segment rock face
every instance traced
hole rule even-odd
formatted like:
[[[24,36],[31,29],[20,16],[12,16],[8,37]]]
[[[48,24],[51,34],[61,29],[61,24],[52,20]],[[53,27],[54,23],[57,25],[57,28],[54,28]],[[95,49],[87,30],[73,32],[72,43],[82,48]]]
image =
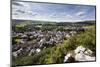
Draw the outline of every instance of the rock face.
[[[71,62],[75,62],[75,58],[71,56],[70,52],[69,54],[66,55],[64,61],[64,62],[68,62],[66,63]]]
[[[84,48],[86,47],[80,46],[76,48],[75,51],[76,55],[75,56],[75,60],[78,61],[95,61],[95,57],[93,57],[91,56],[93,52],[89,49]]]
[[[82,61],[95,61],[95,55],[93,58],[92,53],[93,53],[90,49],[86,49],[86,48],[82,46],[78,46],[74,51],[75,55],[73,56],[72,57],[73,53],[69,53],[65,56],[64,61],[65,62],[69,62]],[[70,60],[69,61],[69,59],[70,59]],[[74,59],[75,59],[75,60],[74,61]]]

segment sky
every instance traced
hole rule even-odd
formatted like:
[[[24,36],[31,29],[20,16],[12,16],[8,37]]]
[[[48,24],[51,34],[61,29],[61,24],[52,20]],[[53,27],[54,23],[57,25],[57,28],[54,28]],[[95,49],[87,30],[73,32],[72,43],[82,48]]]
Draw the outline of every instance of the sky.
[[[48,3],[30,2],[14,1],[12,1],[12,19],[17,19],[30,20],[34,20],[45,21],[49,21],[64,22],[75,22],[82,21],[91,20],[95,20],[95,6],[80,5],[64,4],[58,4]]]

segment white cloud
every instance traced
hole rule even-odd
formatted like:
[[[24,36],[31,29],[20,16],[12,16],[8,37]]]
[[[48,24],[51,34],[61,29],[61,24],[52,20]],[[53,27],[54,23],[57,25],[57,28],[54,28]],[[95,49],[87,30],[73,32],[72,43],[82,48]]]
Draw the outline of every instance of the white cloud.
[[[31,17],[37,15],[33,13],[32,10],[31,6],[26,3],[22,2],[13,2],[12,7],[12,16],[13,14],[12,18],[15,19],[16,18],[27,17]],[[16,3],[22,5],[24,6],[19,6],[14,4]]]
[[[50,13],[44,14],[46,13],[41,14],[37,12],[40,11],[38,12],[43,11],[45,11],[45,7],[43,7],[37,3],[31,4],[33,3],[30,3],[26,2],[28,3],[24,2],[18,2],[16,3],[24,6],[13,5],[15,4],[12,5],[13,9],[12,14],[13,12],[13,14],[12,18],[15,19],[26,19],[30,20],[28,19],[33,20],[39,20],[52,21],[60,21],[58,22],[65,21],[75,21],[74,17],[72,15],[68,14],[66,13],[68,12],[61,12],[57,13],[59,12],[55,12],[48,14]],[[79,13],[77,14],[81,14],[83,13]],[[33,10],[32,11],[32,9],[33,9]]]
[[[77,11],[76,16],[84,16],[85,14],[85,12],[81,11],[79,12],[78,13]]]
[[[56,10],[56,9],[55,5],[54,7],[49,4],[50,5],[46,4],[36,3],[32,2],[34,3],[30,2],[17,2],[17,5],[16,5],[12,4],[12,19],[19,19],[34,20],[40,20],[51,21],[55,21],[59,22],[64,21],[73,22],[80,21],[84,19],[84,17],[87,17],[86,12],[87,11],[82,9],[84,8],[80,9],[82,10],[78,9],[82,7],[78,6],[80,7],[76,7],[78,8],[73,11],[78,11],[76,12],[70,11],[70,8],[69,11],[65,10],[67,11]],[[20,5],[19,7],[18,5],[19,3]]]

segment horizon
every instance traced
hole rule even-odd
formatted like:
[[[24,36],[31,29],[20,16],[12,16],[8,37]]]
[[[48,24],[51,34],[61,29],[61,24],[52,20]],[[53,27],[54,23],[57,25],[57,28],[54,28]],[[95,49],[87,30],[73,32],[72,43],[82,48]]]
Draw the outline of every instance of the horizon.
[[[51,21],[39,20],[31,20],[27,19],[29,20],[23,19],[13,19],[11,20],[15,20],[19,21],[17,20],[22,21],[38,21],[51,22],[62,23],[66,22],[67,24],[67,22],[70,23],[75,23],[79,22],[92,21],[97,21],[95,20],[89,20],[79,21],[73,22],[63,21],[65,22],[62,21],[57,21],[59,22],[55,21]]]
[[[92,20],[96,20],[95,17],[95,6],[80,5],[64,4],[59,4],[47,3],[31,2],[14,1],[13,1],[12,4],[12,19],[23,20],[30,20],[45,21],[60,22],[76,22],[85,21]]]

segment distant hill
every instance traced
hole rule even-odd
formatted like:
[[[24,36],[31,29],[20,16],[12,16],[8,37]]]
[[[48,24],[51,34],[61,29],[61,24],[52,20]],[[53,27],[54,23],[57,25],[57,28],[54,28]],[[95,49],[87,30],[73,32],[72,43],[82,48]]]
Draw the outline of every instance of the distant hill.
[[[55,24],[65,26],[66,25],[79,24],[87,24],[91,25],[96,23],[96,21],[94,20],[87,21],[75,22],[58,22],[60,23],[56,22],[48,21],[43,21],[31,20],[19,20],[13,19],[12,21],[12,25],[15,25],[20,23],[31,24]]]

